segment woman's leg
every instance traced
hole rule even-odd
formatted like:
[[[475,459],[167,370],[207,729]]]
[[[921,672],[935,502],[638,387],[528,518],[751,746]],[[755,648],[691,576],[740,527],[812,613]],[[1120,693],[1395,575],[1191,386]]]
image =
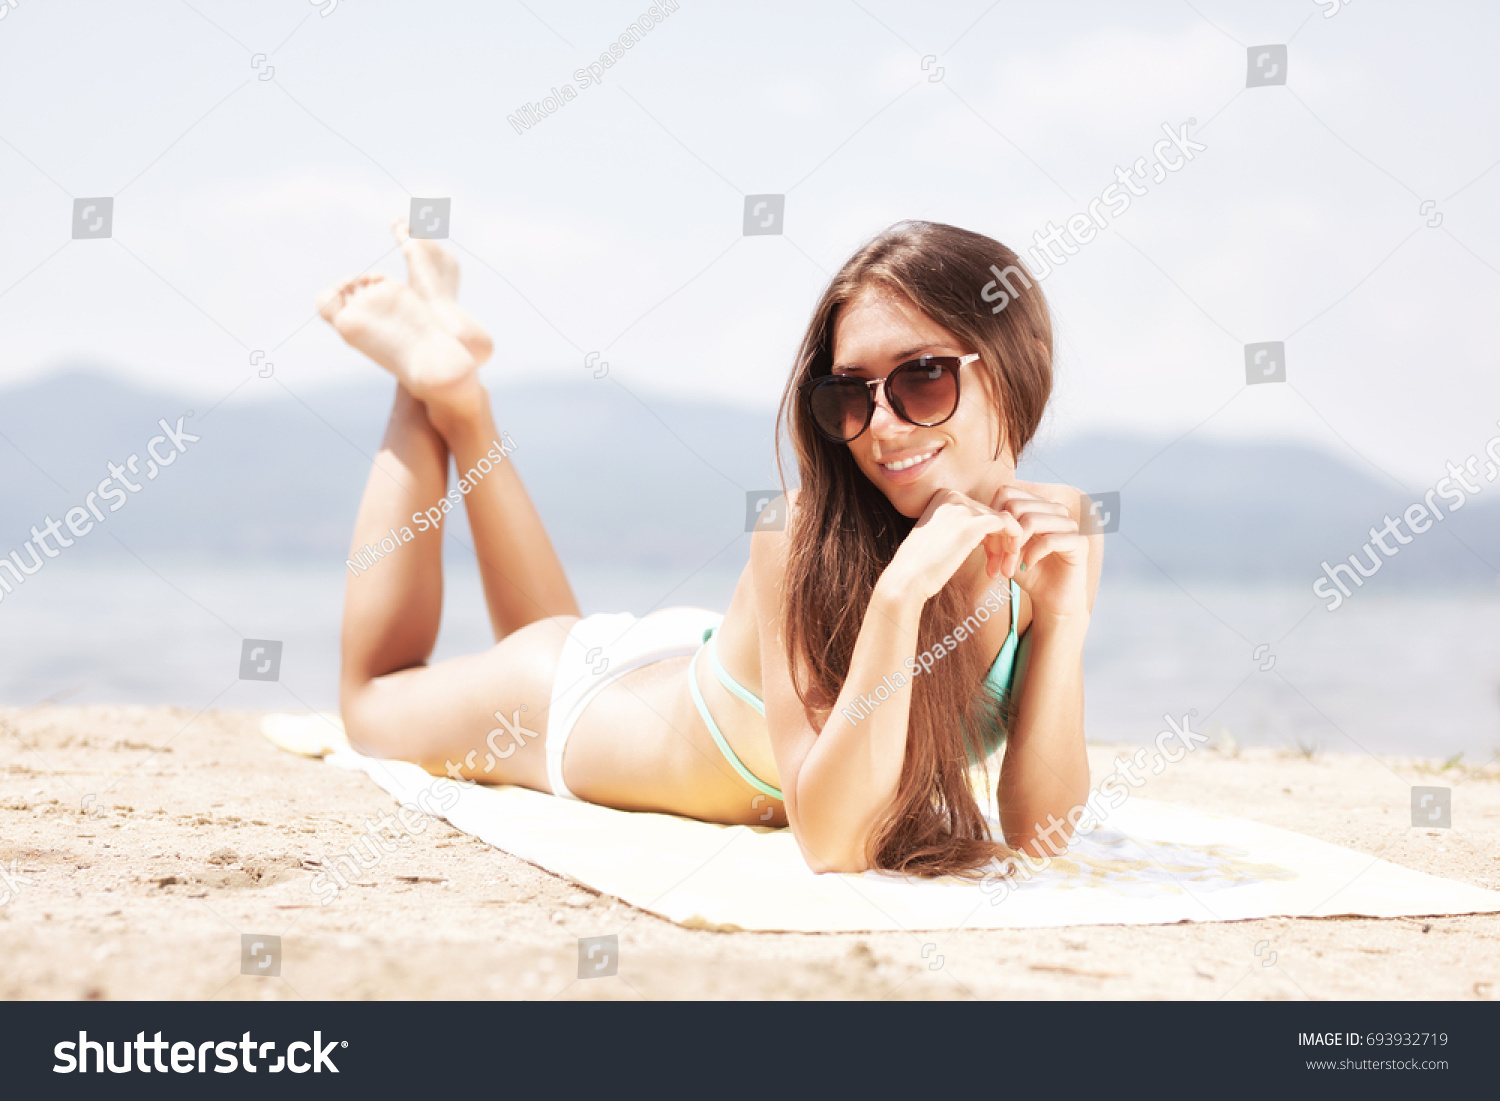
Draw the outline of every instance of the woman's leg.
[[[392,371],[402,384],[361,505],[354,541],[356,551],[408,526],[414,534],[348,581],[343,638],[342,711],[352,744],[372,755],[416,761],[430,772],[551,790],[546,771],[548,712],[559,659],[577,612],[566,578],[528,496],[508,460],[476,479],[467,478],[497,438],[487,395],[475,377],[473,356],[409,287],[383,278],[360,277],[324,297],[324,313],[346,340]],[[574,747],[584,796],[613,805],[692,814],[717,821],[767,821],[697,723],[696,712],[684,686],[685,660],[643,667],[605,689],[580,723]],[[427,666],[441,611],[441,528],[418,529],[412,515],[433,506],[446,492],[447,457],[451,452],[470,487],[465,497],[498,644],[487,651]]]
[[[504,470],[473,480],[477,487],[465,497],[489,613],[497,641],[542,614],[579,614],[570,587],[544,527],[514,469],[507,466]],[[480,325],[456,304],[460,268],[455,260],[436,240],[411,238],[406,221],[395,218],[391,227],[406,259],[409,285],[431,307],[436,323],[461,342],[477,367],[490,357],[493,343]],[[484,390],[472,375],[462,386],[452,386],[428,398],[446,435],[452,434],[451,448],[460,478],[477,471],[478,460],[502,446]],[[452,408],[457,415],[444,416],[439,401]]]
[[[402,381],[386,435],[362,500],[353,541],[355,553],[386,538],[393,547],[347,582],[340,703],[352,744],[374,755],[415,760],[440,775],[456,764],[459,774],[548,790],[541,732],[558,657],[576,607],[541,523],[507,461],[492,470],[465,499],[483,494],[470,510],[499,644],[484,653],[426,666],[438,629],[442,598],[440,529],[416,530],[412,515],[435,505],[446,491],[448,447],[415,390],[442,409],[460,458],[477,462],[476,441],[494,428],[467,353],[452,337],[432,330],[425,306],[402,284],[369,278],[352,281],[324,298],[324,312],[348,341],[392,369]],[[500,749],[520,740],[526,751],[511,753],[485,770],[488,733],[501,733]],[[414,539],[397,543],[389,534],[412,528]],[[525,731],[519,739],[510,733],[518,716]],[[512,512],[519,519],[515,528],[506,528]]]
[[[427,420],[425,409],[405,388],[399,386],[385,435],[369,475],[356,520],[350,561],[369,563],[367,570],[347,578],[342,634],[342,682],[357,687],[378,676],[426,663],[438,635],[443,591],[441,533],[437,530],[416,531],[411,543],[399,543],[380,559],[364,551],[367,546],[379,548],[382,538],[391,543],[390,531],[412,526],[411,517],[446,492],[448,454],[446,445]]]
[[[510,459],[493,460],[505,446],[491,412],[489,395],[475,378],[471,387],[427,399],[427,416],[453,456],[468,517],[489,614],[497,641],[536,620],[554,615],[579,616],[579,610],[562,565],[543,523]],[[485,474],[480,460],[491,469]]]
[[[488,395],[477,377],[474,359],[427,302],[404,284],[379,275],[362,275],[323,295],[321,311],[347,341],[395,374],[409,394],[425,405],[429,423],[441,433],[459,471],[461,496],[467,506],[491,622],[497,640],[534,620],[553,615],[578,615],[578,609],[563,568],[537,511],[509,460],[500,462],[484,475],[478,462],[503,446],[490,409]],[[445,480],[428,496],[421,497],[404,516],[438,506],[446,488]],[[414,275],[435,259],[420,252],[407,256]]]

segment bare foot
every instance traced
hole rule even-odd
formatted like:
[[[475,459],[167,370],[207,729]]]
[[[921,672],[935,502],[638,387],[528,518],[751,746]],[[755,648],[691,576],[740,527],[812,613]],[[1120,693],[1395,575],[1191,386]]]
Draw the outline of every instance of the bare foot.
[[[488,360],[493,349],[492,341],[481,325],[469,314],[457,305],[456,298],[459,280],[459,267],[454,257],[434,240],[410,237],[408,221],[398,218],[392,220],[392,230],[405,255],[410,287],[430,303],[440,324],[464,345],[479,366]]]
[[[393,373],[412,395],[430,406],[446,404],[467,396],[477,383],[475,359],[442,324],[427,301],[402,282],[378,273],[361,273],[333,287],[319,297],[319,313],[335,327],[345,341]]]

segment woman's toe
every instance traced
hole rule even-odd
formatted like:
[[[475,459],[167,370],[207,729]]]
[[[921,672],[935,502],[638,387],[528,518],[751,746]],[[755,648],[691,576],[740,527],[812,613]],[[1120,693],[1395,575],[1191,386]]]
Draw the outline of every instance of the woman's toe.
[[[353,285],[353,276],[351,278],[327,288],[319,294],[317,301],[317,307],[320,314],[327,320],[331,322],[344,305],[346,296]]]

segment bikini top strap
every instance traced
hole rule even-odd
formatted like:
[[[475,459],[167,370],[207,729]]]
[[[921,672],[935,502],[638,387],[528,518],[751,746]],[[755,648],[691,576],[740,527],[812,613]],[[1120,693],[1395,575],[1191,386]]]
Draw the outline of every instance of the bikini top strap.
[[[761,715],[765,714],[763,701],[737,682],[723,666],[718,656],[715,640],[715,628],[711,627],[703,631],[704,647],[708,653],[712,668],[717,678],[726,689],[751,706]],[[1013,652],[1017,644],[1016,633],[1019,617],[1020,589],[1013,577],[1009,582],[1010,610],[1010,633],[1001,654],[1007,649]]]
[[[763,701],[741,685],[726,671],[717,655],[717,647],[710,628],[705,634],[709,636],[705,644],[713,670],[717,678],[726,689],[751,706],[761,715],[765,714]]]

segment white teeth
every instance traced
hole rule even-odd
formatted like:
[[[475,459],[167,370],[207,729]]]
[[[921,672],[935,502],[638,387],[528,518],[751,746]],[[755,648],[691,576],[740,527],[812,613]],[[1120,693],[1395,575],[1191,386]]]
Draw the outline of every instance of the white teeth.
[[[913,467],[935,455],[938,449],[934,449],[928,453],[892,463],[882,465],[884,469],[893,472],[901,471]]]

